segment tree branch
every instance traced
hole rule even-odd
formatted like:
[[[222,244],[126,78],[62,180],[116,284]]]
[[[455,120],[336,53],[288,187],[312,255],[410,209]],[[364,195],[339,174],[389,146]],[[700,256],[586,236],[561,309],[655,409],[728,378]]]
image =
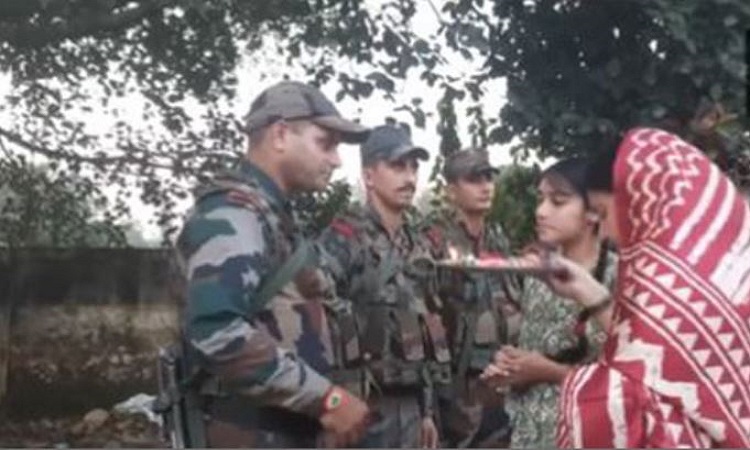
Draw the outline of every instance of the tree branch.
[[[151,14],[166,7],[176,0],[149,0],[138,4],[138,6],[119,12],[115,10],[107,12],[94,12],[77,16],[73,15],[58,22],[51,22],[46,21],[37,25],[10,23],[6,21],[0,29],[0,41],[8,41],[11,45],[21,48],[38,48],[67,39],[75,39],[89,35],[118,31],[135,24]]]
[[[40,146],[27,141],[17,134],[11,131],[0,128],[0,137],[4,137],[11,143],[36,154],[42,155],[48,158],[56,160],[65,160],[73,162],[91,164],[99,166],[104,165],[125,164],[134,164],[149,167],[170,170],[174,169],[171,166],[146,160],[137,159],[132,156],[94,157],[84,156],[59,150],[55,150]]]
[[[3,139],[0,139],[0,149],[7,158],[11,160],[12,156],[7,148]]]
[[[440,25],[445,25],[445,22],[440,12],[433,2],[433,0],[428,0],[428,3],[436,17],[437,18]]]

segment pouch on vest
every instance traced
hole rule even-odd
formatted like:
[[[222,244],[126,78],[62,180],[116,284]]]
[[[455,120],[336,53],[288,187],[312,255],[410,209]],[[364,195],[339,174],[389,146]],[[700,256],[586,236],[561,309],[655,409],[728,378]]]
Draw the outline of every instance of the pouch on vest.
[[[477,316],[476,330],[474,338],[474,343],[480,345],[491,345],[499,343],[500,339],[497,322],[495,317],[490,310],[485,310]]]
[[[501,344],[505,342],[505,338],[504,323],[502,318],[495,315],[493,311],[488,309],[480,313],[476,316],[476,320],[474,340],[474,345],[471,349],[470,361],[468,366],[475,370],[483,370],[486,366],[492,362],[495,353]]]
[[[408,310],[401,310],[399,311],[390,311],[391,318],[396,325],[394,348],[397,357],[403,360],[414,362],[424,360],[425,356],[424,341],[422,335],[419,318],[416,312]]]
[[[428,313],[422,317],[429,343],[428,349],[428,353],[431,359],[440,363],[446,363],[451,360],[446,331],[441,319],[439,315],[435,313]]]
[[[370,358],[375,360],[380,359],[387,354],[388,334],[388,329],[387,316],[388,308],[381,305],[367,308],[362,312],[366,315],[358,324],[362,331],[361,336],[361,343],[360,347],[363,354],[369,354]]]
[[[400,361],[393,358],[385,358],[370,364],[369,368],[375,380],[378,384],[380,388],[419,387],[422,383],[422,378],[423,362],[410,362]]]
[[[339,330],[339,336],[343,367],[352,367],[360,362],[362,354],[360,347],[356,323],[354,315],[348,314],[339,314],[336,318]]]

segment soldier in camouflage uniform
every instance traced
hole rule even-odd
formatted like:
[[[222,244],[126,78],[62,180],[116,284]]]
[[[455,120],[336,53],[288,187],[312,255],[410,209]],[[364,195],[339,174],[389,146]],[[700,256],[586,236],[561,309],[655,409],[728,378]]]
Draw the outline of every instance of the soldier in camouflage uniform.
[[[368,193],[365,206],[357,206],[334,219],[319,239],[328,258],[325,266],[336,282],[338,295],[351,301],[356,315],[362,362],[368,381],[367,398],[376,417],[360,446],[370,448],[435,448],[439,439],[434,419],[434,386],[442,364],[445,376],[449,376],[449,350],[439,316],[431,311],[429,286],[413,261],[429,256],[429,248],[406,218],[406,212],[411,206],[415,192],[418,161],[428,159],[427,151],[412,144],[408,131],[400,127],[385,125],[374,129],[361,148],[363,180]]]
[[[187,272],[188,301],[185,320],[185,339],[192,362],[211,376],[203,388],[213,394],[206,397],[207,441],[211,447],[315,447],[321,444],[320,436],[327,436],[329,444],[349,445],[362,437],[368,412],[365,402],[332,383],[327,375],[334,364],[322,299],[327,295],[328,286],[311,258],[285,287],[262,299],[266,285],[301,245],[288,199],[289,194],[325,189],[333,170],[341,164],[337,151],[338,142],[360,142],[369,130],[342,118],[332,103],[318,89],[296,82],[283,82],[266,89],[253,102],[245,123],[250,147],[234,171],[220,176],[198,191],[196,203],[178,239],[178,250]]]
[[[509,433],[507,416],[502,406],[502,397],[481,382],[478,377],[502,344],[515,342],[520,324],[520,313],[514,299],[519,290],[518,279],[486,272],[465,272],[440,269],[438,273],[438,291],[443,302],[442,317],[448,332],[453,364],[453,387],[439,392],[441,425],[447,447],[501,447],[507,443]],[[507,255],[510,250],[509,243],[500,225],[490,225],[486,220],[494,195],[494,180],[497,170],[490,165],[486,152],[470,149],[456,152],[447,159],[443,170],[449,206],[427,219],[421,228],[432,245],[433,256],[437,259],[448,257],[448,248],[452,247],[462,255]]]

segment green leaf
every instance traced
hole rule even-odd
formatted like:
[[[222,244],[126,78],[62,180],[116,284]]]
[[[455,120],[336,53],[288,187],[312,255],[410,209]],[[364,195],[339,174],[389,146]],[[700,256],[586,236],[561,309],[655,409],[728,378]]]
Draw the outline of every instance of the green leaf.
[[[721,99],[723,92],[723,88],[720,84],[716,83],[714,84],[713,84],[709,90],[709,94],[712,99],[716,101],[722,100]]]
[[[657,105],[652,108],[652,116],[656,119],[661,119],[665,117],[667,113],[667,108],[662,105]]]
[[[376,87],[390,93],[395,90],[395,84],[393,80],[389,77],[381,72],[372,72],[366,76],[366,79],[372,80],[375,84]]]
[[[594,132],[595,128],[595,125],[589,120],[584,118],[578,126],[577,131],[579,135],[584,135],[582,136],[588,135]]]
[[[413,48],[415,52],[422,55],[430,53],[430,51],[429,44],[423,39],[418,39],[413,43]]]
[[[725,27],[732,27],[738,24],[739,23],[739,19],[737,16],[733,15],[729,15],[725,17],[723,22]]]

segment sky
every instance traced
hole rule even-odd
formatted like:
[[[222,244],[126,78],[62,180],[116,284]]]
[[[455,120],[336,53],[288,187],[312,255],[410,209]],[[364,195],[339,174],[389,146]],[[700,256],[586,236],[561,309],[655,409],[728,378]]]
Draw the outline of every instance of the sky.
[[[418,72],[414,71],[403,83],[398,83],[394,96],[398,102],[393,103],[385,99],[378,93],[363,101],[358,102],[348,98],[336,104],[344,117],[360,120],[364,125],[373,126],[384,123],[386,117],[391,117],[411,124],[411,115],[405,111],[394,111],[398,103],[409,103],[413,97],[421,97],[424,101],[421,107],[428,113],[435,113],[436,102],[443,93],[437,88],[432,88],[418,78]],[[228,105],[238,118],[245,115],[253,98],[266,88],[286,77],[304,79],[304,71],[300,68],[291,68],[284,64],[273,50],[273,42],[269,42],[263,57],[245,57],[238,67],[238,95]],[[414,143],[427,149],[431,155],[430,160],[421,166],[419,175],[418,196],[428,186],[428,178],[437,154],[440,139],[436,131],[436,117],[428,117],[425,129],[412,127],[412,138]],[[334,179],[344,179],[355,186],[354,192],[361,196],[359,148],[355,146],[342,144],[339,149],[343,165],[334,173]],[[153,222],[154,208],[144,205],[135,194],[130,202],[133,221],[142,231],[146,240],[159,240],[162,232]],[[419,1],[413,27],[420,36],[433,36],[437,32],[439,24],[437,15],[430,5],[429,0]],[[488,83],[482,102],[488,112],[498,112],[505,100],[504,80],[494,80]],[[448,61],[450,74],[456,76],[473,73],[479,68],[481,60],[477,59],[468,64],[466,60],[446,48],[441,55]],[[497,165],[512,163],[507,147],[490,148],[491,161]],[[128,116],[137,119],[140,115],[141,99],[133,98],[123,103],[123,109],[133,111]],[[459,136],[466,144],[468,120],[458,109]],[[371,67],[356,66],[350,61],[341,61],[340,65],[347,65],[350,72],[364,75],[372,71]],[[0,98],[9,92],[9,75],[0,73]],[[336,81],[322,88],[323,92],[333,100],[337,91]],[[93,112],[91,125],[106,131],[108,120],[101,121]],[[179,204],[179,210],[186,211],[192,202],[187,199]],[[379,8],[381,3],[377,0],[367,0],[368,7]],[[115,189],[107,190],[110,195],[115,196]],[[440,0],[434,0],[435,5],[440,8]],[[256,70],[259,64],[263,65],[263,70]],[[109,120],[113,126],[115,120]]]
[[[432,88],[419,79],[417,71],[413,71],[410,77],[398,84],[394,96],[398,103],[407,103],[416,96],[423,99],[422,109],[435,116],[428,118],[425,129],[420,129],[412,126],[412,139],[416,145],[424,146],[430,153],[430,159],[420,167],[418,193],[427,188],[429,175],[439,151],[440,138],[436,131],[436,104],[443,92],[437,87]],[[260,73],[253,70],[253,62],[245,61],[245,65],[240,67],[238,95],[233,106],[235,112],[240,118],[246,113],[253,98],[265,88],[280,80],[286,75],[292,78],[305,76],[301,69],[295,72],[279,62],[277,70],[271,61],[262,69],[267,78],[260,80]],[[394,111],[397,105],[383,98],[376,92],[370,98],[358,102],[348,98],[336,104],[344,117],[360,119],[364,125],[375,126],[384,123],[386,117],[412,124],[411,115],[406,111]],[[352,185],[359,185],[360,164],[359,151],[355,146],[343,144],[339,148],[343,166],[334,174],[334,179],[345,179]],[[428,0],[417,2],[418,7],[412,28],[419,36],[431,36],[437,33],[439,26],[438,18]],[[487,83],[486,92],[482,100],[487,112],[498,112],[505,101],[505,80],[492,80]],[[474,74],[480,67],[482,62],[479,58],[469,63],[456,53],[445,48],[441,55],[449,62],[450,74],[456,76]],[[513,162],[508,150],[510,146],[498,147],[490,149],[491,162],[497,165],[508,164]],[[459,133],[463,144],[468,144],[468,118],[462,116],[459,109],[458,114]],[[350,72],[365,75],[372,71],[371,67],[358,66],[349,61],[341,61],[341,65],[347,65]],[[338,87],[335,82],[323,87],[322,91],[333,101]],[[381,0],[365,0],[369,8],[379,8]],[[435,0],[431,1],[439,11],[442,1]]]

